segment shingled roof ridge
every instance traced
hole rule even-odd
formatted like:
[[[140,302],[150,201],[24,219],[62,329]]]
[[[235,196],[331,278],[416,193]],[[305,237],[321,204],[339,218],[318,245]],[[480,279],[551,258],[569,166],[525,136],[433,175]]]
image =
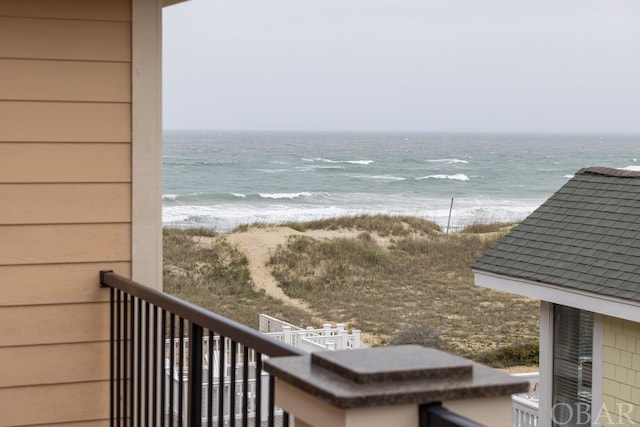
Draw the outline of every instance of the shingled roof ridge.
[[[606,167],[589,167],[580,169],[575,175],[587,175],[587,174],[626,178],[640,178],[640,171],[626,170],[622,169],[618,169]]]

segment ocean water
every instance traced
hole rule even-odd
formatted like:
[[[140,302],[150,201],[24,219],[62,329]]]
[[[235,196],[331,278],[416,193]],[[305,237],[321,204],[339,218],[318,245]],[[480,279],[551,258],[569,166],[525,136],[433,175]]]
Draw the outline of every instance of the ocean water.
[[[416,216],[432,220],[446,228],[451,207],[450,227],[456,229],[478,222],[519,220],[527,216],[582,167],[602,166],[640,170],[640,135],[589,135],[487,134],[277,132],[165,131],[163,155],[163,223],[172,226],[203,226],[225,232],[241,224],[262,223],[274,224],[364,213],[379,213]]]

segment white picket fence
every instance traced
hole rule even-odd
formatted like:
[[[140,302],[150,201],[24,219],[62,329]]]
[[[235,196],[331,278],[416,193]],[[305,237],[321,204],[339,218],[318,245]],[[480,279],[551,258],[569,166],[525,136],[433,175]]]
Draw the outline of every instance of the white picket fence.
[[[539,373],[538,371],[533,373],[513,374],[512,375],[520,378],[529,380],[529,389],[527,393],[517,394],[512,395],[513,427],[537,427],[538,423],[539,401],[537,391],[538,391]]]
[[[361,330],[357,330],[347,331],[343,324],[337,324],[335,328],[330,324],[324,324],[322,328],[316,329],[312,327],[302,328],[261,313],[259,327],[260,332],[277,340],[282,341],[300,349],[310,352],[329,350],[333,351],[338,350],[348,350],[368,347],[360,341]]]

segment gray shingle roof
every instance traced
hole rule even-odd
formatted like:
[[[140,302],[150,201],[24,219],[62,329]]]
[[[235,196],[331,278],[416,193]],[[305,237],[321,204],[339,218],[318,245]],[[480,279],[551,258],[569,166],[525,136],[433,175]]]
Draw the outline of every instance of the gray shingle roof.
[[[594,167],[581,170],[542,205],[473,264],[474,269],[506,276],[577,289],[597,294],[617,297],[640,302],[640,172]]]

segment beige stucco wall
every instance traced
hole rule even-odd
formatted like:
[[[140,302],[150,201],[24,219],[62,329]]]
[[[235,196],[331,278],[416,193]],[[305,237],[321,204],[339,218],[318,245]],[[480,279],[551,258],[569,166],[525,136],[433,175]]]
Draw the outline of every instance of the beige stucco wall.
[[[603,405],[600,421],[603,426],[618,425],[629,425],[640,424],[640,324],[610,317],[603,317]]]
[[[71,425],[108,425],[109,395],[109,316],[106,291],[99,289],[98,272],[102,269],[112,269],[124,275],[131,275],[132,249],[132,9],[130,0],[1,0],[0,5],[0,160],[0,361],[0,426],[67,423]]]

